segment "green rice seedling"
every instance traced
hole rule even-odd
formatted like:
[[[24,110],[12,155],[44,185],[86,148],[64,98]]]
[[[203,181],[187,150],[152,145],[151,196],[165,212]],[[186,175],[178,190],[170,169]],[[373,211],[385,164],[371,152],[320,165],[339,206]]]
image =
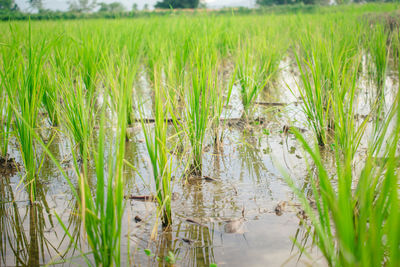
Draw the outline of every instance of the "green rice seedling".
[[[34,44],[32,40],[31,28],[29,26],[28,42],[22,51],[18,46],[10,46],[8,53],[10,53],[8,62],[4,62],[6,67],[4,68],[7,72],[2,75],[8,98],[13,109],[14,113],[14,124],[16,137],[19,143],[19,146],[25,169],[25,179],[31,201],[35,200],[37,174],[40,169],[41,162],[37,154],[38,151],[32,133],[30,129],[37,129],[38,115],[42,103],[43,89],[42,82],[40,78],[49,48],[51,44],[44,41]]]
[[[380,24],[374,26],[371,34],[372,36],[367,40],[369,47],[369,51],[374,70],[372,72],[372,76],[378,91],[378,96],[381,97],[384,92],[384,88],[387,69],[388,65],[390,46],[388,43],[390,40],[384,26]]]
[[[126,101],[127,111],[127,122],[130,126],[134,121],[133,106],[133,87],[136,76],[139,66],[139,58],[132,59],[128,56],[127,52],[121,52],[121,58],[113,61],[110,56],[111,63],[107,67],[108,71],[106,75],[107,79],[106,78],[107,87],[109,87],[107,91],[113,107],[113,110],[117,112],[118,111],[119,99],[123,96],[125,97],[124,101]]]
[[[390,39],[388,38],[388,34],[383,25],[378,24],[374,26],[370,40],[368,40],[369,44],[369,51],[373,67],[372,74],[371,76],[374,81],[376,88],[376,111],[375,118],[377,125],[384,115],[385,97],[384,99],[385,91],[385,86],[386,74],[388,66],[390,46]]]
[[[86,95],[91,93],[85,90],[85,86],[78,76],[75,82],[70,79],[70,76],[75,77],[71,69],[65,76],[60,75],[60,83],[59,87],[61,90],[60,97],[63,104],[60,108],[60,114],[62,114],[62,123],[71,139],[72,143],[78,147],[79,155],[81,160],[85,160],[90,157],[90,139],[93,132],[95,114],[93,105],[94,101]]]
[[[94,266],[121,266],[121,232],[124,209],[124,193],[123,189],[125,182],[123,169],[124,163],[125,143],[126,121],[126,107],[123,96],[120,100],[118,115],[118,124],[120,127],[116,130],[114,141],[106,159],[105,126],[105,108],[106,104],[103,105],[97,142],[97,150],[93,153],[96,182],[96,187],[92,189],[88,182],[88,165],[86,160],[81,168],[75,165],[75,169],[78,180],[79,194],[75,189],[75,187],[59,162],[44,144],[37,135],[33,133],[36,139],[60,171],[68,183],[76,199],[80,212],[80,216],[94,260],[94,265],[90,260],[87,254],[81,251],[81,253],[87,265]],[[65,231],[69,238],[73,237],[59,216],[56,214],[59,222]],[[90,143],[95,143],[94,136],[91,135]],[[72,154],[78,153],[73,150]]]
[[[74,45],[77,48],[74,54],[76,58],[75,59],[76,68],[77,72],[81,78],[86,91],[84,95],[89,101],[94,101],[94,96],[97,89],[98,89],[102,63],[104,59],[104,55],[107,55],[107,47],[104,42],[104,40],[107,40],[105,36],[104,39],[99,39],[103,36],[97,31],[96,34],[83,31],[82,36],[80,40],[75,40]]]
[[[201,176],[202,170],[202,161],[203,145],[206,132],[212,118],[212,112],[211,114],[212,105],[211,92],[217,86],[215,76],[216,71],[215,60],[212,54],[209,56],[201,51],[201,47],[195,47],[193,53],[193,57],[190,64],[191,72],[190,83],[185,88],[185,130],[191,146],[193,161],[190,167],[189,173],[194,175]]]
[[[80,176],[80,190],[82,198],[81,205],[82,218],[84,222],[84,227],[88,238],[88,242],[92,250],[96,266],[121,266],[121,232],[124,209],[124,190],[125,180],[123,171],[125,148],[125,139],[127,120],[126,102],[124,100],[125,96],[120,98],[118,113],[118,128],[115,135],[115,152],[110,151],[108,161],[108,173],[105,167],[105,112],[103,109],[100,126],[97,153],[94,153],[94,158],[97,184],[94,192],[91,190],[86,177]]]
[[[88,170],[88,160],[84,158],[82,167],[75,165],[75,170],[78,180],[79,191],[77,192],[69,177],[65,172],[58,161],[44,144],[35,136],[51,159],[60,171],[68,183],[76,199],[80,212],[80,216],[94,260],[93,265],[87,255],[81,251],[83,257],[88,265],[103,266],[121,266],[121,232],[124,209],[124,189],[125,179],[123,169],[124,165],[125,145],[125,139],[127,120],[126,101],[124,101],[125,95],[119,98],[117,117],[118,126],[106,159],[106,129],[105,108],[108,103],[103,103],[97,140],[93,134],[83,140],[90,142],[92,145],[85,144],[83,151],[97,143],[96,151],[93,152],[93,163],[95,171],[96,185],[94,189],[89,185]],[[68,236],[72,238],[71,234],[58,215],[57,216],[59,221]],[[79,152],[72,150],[75,159]],[[82,99],[86,99],[83,95]]]
[[[232,93],[233,87],[237,77],[237,67],[236,67],[230,77],[226,88],[225,90],[224,81],[220,81],[220,76],[214,78],[214,89],[210,91],[211,105],[211,112],[213,120],[212,127],[214,130],[214,142],[219,146],[223,139],[223,131],[219,137],[219,133],[221,126],[221,121],[223,121],[222,128],[224,127],[227,120],[222,118],[222,114],[225,107],[229,105],[230,100]],[[216,66],[220,65],[217,62]]]
[[[148,39],[146,44],[147,48],[145,52],[146,58],[146,67],[147,73],[149,77],[151,85],[155,84],[155,78],[154,69],[158,67],[159,62],[164,56],[167,50],[166,49],[166,43],[161,39],[162,35],[161,34],[156,36],[152,35]],[[154,38],[158,38],[159,39],[154,39]]]
[[[296,52],[296,60],[299,68],[301,84],[297,84],[301,98],[304,103],[303,110],[307,117],[308,121],[316,135],[319,145],[324,146],[327,142],[329,129],[333,129],[335,126],[332,108],[332,96],[334,88],[345,88],[348,84],[345,85],[340,83],[353,80],[357,77],[352,75],[358,71],[353,66],[358,64],[358,56],[354,47],[359,37],[352,37],[344,31],[341,38],[330,39],[335,32],[327,32],[328,36],[322,33],[317,32],[312,35],[305,36],[302,41],[302,58]],[[346,90],[342,90],[337,96],[343,101],[346,94]]]
[[[273,81],[277,77],[279,73],[279,65],[288,47],[288,42],[287,38],[279,26],[273,25],[265,32],[258,33],[254,38],[253,43],[254,49],[256,52],[256,60],[259,61],[257,65],[261,66],[261,74],[262,79],[269,81],[269,80]]]
[[[258,55],[253,51],[252,47],[249,43],[250,41],[246,42],[243,48],[239,48],[239,54],[237,57],[238,73],[237,73],[240,86],[242,101],[243,106],[244,110],[243,116],[246,117],[248,116],[249,109],[258,96],[261,91],[267,84],[269,80],[270,75],[265,68],[269,65],[269,61],[258,60]]]
[[[331,102],[329,94],[326,93],[321,76],[321,69],[318,64],[313,64],[315,58],[308,58],[306,62],[307,66],[305,68],[297,55],[296,56],[297,63],[299,67],[302,86],[298,85],[299,91],[304,104],[303,109],[313,130],[316,135],[319,145],[323,146],[326,142],[330,106]]]
[[[362,171],[358,175],[353,172],[353,152],[351,146],[346,150],[336,151],[336,177],[329,177],[327,169],[322,161],[319,147],[312,148],[306,140],[296,131],[296,136],[310,156],[317,169],[315,178],[310,172],[311,186],[316,205],[316,209],[311,208],[306,193],[298,189],[290,178],[286,179],[301,202],[314,228],[316,236],[316,242],[330,266],[397,266],[400,262],[399,252],[400,240],[399,230],[400,224],[398,185],[398,160],[396,156],[400,138],[399,94],[388,116],[377,134],[372,137]],[[382,156],[386,159],[383,164],[377,161],[378,156]],[[389,126],[393,121],[396,125],[391,132]],[[336,137],[336,146],[339,147],[340,143]],[[354,139],[357,134],[353,131]],[[389,135],[388,140],[384,137]]]
[[[166,51],[170,51],[165,58],[166,62],[165,75],[169,85],[177,89],[177,93],[181,95],[183,94],[182,91],[185,75],[190,54],[191,43],[193,42],[192,37],[194,38],[190,33],[191,27],[186,27],[183,33],[181,31],[171,34],[171,35],[168,41],[168,44],[165,49]]]
[[[172,224],[172,214],[171,210],[172,188],[171,182],[172,168],[172,162],[169,156],[169,152],[167,130],[168,127],[167,118],[169,111],[168,107],[170,100],[168,94],[160,83],[161,79],[161,72],[157,65],[153,71],[154,77],[154,86],[155,92],[154,105],[153,109],[155,122],[154,129],[151,129],[151,125],[145,123],[143,119],[143,106],[140,111],[141,118],[141,122],[145,138],[147,151],[150,158],[153,174],[153,179],[155,187],[155,194],[158,205],[160,211],[160,215],[163,227],[166,228]]]
[[[42,99],[43,105],[48,115],[50,123],[54,126],[58,126],[59,124],[59,118],[58,111],[59,111],[57,107],[59,104],[58,94],[56,85],[57,86],[56,82],[53,82],[57,79],[55,75],[50,75],[53,74],[53,73],[49,67],[46,74],[45,72],[42,76],[43,85],[44,89],[43,97]]]
[[[13,111],[11,106],[10,103],[5,87],[2,86],[0,89],[1,90],[0,101],[0,125],[1,129],[0,136],[0,157],[7,159],[8,148],[8,145],[11,129]],[[3,81],[2,84],[4,84]]]
[[[335,144],[337,145],[341,152],[354,158],[354,156],[359,146],[366,129],[369,117],[368,115],[361,123],[356,123],[356,115],[355,106],[357,94],[356,89],[358,63],[352,66],[353,70],[349,69],[343,71],[348,71],[351,75],[339,75],[340,69],[334,68],[333,67],[334,77],[341,81],[333,83],[332,94],[332,103],[333,117],[335,125],[334,133],[335,139]],[[359,58],[357,62],[361,62]]]

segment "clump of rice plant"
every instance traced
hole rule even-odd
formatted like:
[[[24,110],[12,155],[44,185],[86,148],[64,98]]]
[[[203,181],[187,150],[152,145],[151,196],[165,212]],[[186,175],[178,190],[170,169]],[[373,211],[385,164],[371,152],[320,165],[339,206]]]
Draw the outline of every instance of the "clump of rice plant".
[[[268,61],[264,61],[258,60],[258,55],[253,50],[249,44],[245,44],[244,48],[240,49],[237,61],[238,66],[238,70],[237,74],[240,85],[240,92],[241,94],[243,107],[245,111],[243,115],[247,117],[249,109],[258,96],[261,91],[267,84],[269,80],[270,76],[267,72]]]
[[[32,38],[31,29],[29,26],[28,41],[23,50],[16,46],[10,46],[8,52],[8,62],[5,62],[4,72],[2,76],[7,95],[14,112],[14,127],[25,169],[25,180],[31,201],[35,201],[37,175],[40,169],[41,162],[38,156],[38,150],[31,129],[37,130],[39,118],[38,114],[41,106],[43,94],[43,89],[41,77],[48,50],[51,44],[44,41],[37,43],[33,43]]]
[[[58,111],[59,111],[58,107],[59,103],[57,87],[57,83],[55,82],[57,77],[54,74],[51,67],[49,67],[46,74],[45,72],[42,76],[43,86],[44,93],[43,94],[42,102],[45,109],[48,115],[51,125],[56,127],[60,124]]]
[[[73,144],[78,147],[79,155],[79,159],[86,160],[90,155],[90,139],[93,132],[95,115],[96,113],[93,105],[94,101],[86,95],[91,94],[85,88],[83,82],[77,77],[75,82],[68,78],[74,75],[71,69],[70,71],[63,75],[60,75],[60,97],[63,104],[60,109],[60,113],[62,116],[62,123],[70,137]]]
[[[400,264],[399,250],[400,244],[400,222],[398,184],[399,180],[397,150],[400,138],[400,124],[399,93],[396,101],[381,128],[372,137],[368,149],[364,165],[360,174],[354,174],[353,163],[354,152],[350,142],[344,143],[340,140],[342,134],[338,133],[335,139],[335,146],[342,149],[336,149],[336,172],[335,177],[330,177],[321,157],[321,152],[318,146],[314,148],[296,131],[296,136],[310,156],[317,169],[316,176],[310,171],[310,179],[313,196],[316,204],[316,209],[313,209],[308,201],[306,193],[298,189],[290,178],[287,180],[301,202],[314,228],[316,239],[316,243],[330,266],[396,266]],[[350,138],[357,139],[357,132],[353,131]],[[393,121],[397,125],[393,128],[388,127]],[[377,159],[383,156],[385,161],[381,162]]]
[[[212,122],[212,127],[214,131],[214,141],[218,148],[223,139],[222,132],[219,137],[219,133],[221,126],[221,120],[223,119],[221,116],[225,107],[228,106],[231,98],[233,87],[237,77],[237,68],[235,68],[229,79],[229,81],[220,81],[220,76],[216,75],[214,80],[215,84],[213,89],[210,94],[211,100],[211,115],[213,118]],[[227,120],[223,120],[222,127],[223,127]],[[216,66],[219,66],[219,61],[217,61]],[[229,83],[225,86],[225,82]]]
[[[119,102],[118,117],[118,128],[115,134],[115,143],[113,143],[116,149],[110,148],[108,159],[105,158],[105,118],[104,109],[101,118],[97,149],[94,157],[96,176],[96,189],[92,191],[88,182],[88,178],[84,176],[85,172],[81,173],[79,178],[81,199],[80,208],[86,234],[95,260],[96,266],[102,265],[107,266],[121,266],[121,234],[122,222],[124,211],[124,190],[125,180],[123,171],[125,150],[125,139],[127,118],[126,103],[122,97]]]
[[[153,174],[153,179],[155,190],[155,195],[158,205],[161,219],[163,227],[169,227],[172,223],[172,214],[171,210],[172,190],[171,180],[172,170],[172,162],[169,153],[167,130],[168,126],[167,119],[171,109],[168,107],[170,100],[167,92],[160,83],[161,81],[161,72],[156,65],[153,71],[154,77],[154,94],[155,92],[153,112],[155,123],[153,129],[151,125],[145,123],[142,116],[143,112],[143,106],[140,113],[141,115],[141,122],[145,138],[147,151],[150,158]]]
[[[103,55],[107,53],[106,47],[103,40],[99,40],[98,35],[93,35],[89,34],[85,36],[82,43],[77,44],[78,48],[77,54],[78,58],[77,59],[79,65],[77,69],[79,73],[86,91],[85,94],[88,100],[94,100],[94,96],[95,92],[98,87],[99,77],[103,59],[104,59]]]
[[[107,86],[109,90],[107,90],[109,98],[112,102],[113,110],[118,111],[119,98],[125,96],[124,101],[126,101],[127,109],[127,122],[129,125],[133,123],[134,118],[133,111],[133,85],[137,74],[139,59],[140,58],[132,59],[128,56],[126,51],[121,53],[121,57],[117,60],[112,60],[112,57],[109,57],[111,62],[108,66],[108,71],[106,75],[106,80]]]
[[[13,111],[6,91],[4,87],[2,86],[1,85],[0,92],[0,125],[1,129],[0,134],[0,157],[7,159],[8,148],[8,144],[10,135],[12,120]],[[2,83],[3,84],[6,82]]]
[[[379,93],[378,96],[383,94],[388,64],[390,47],[389,41],[388,34],[383,25],[378,24],[373,27],[372,34],[371,38],[367,40],[368,44],[369,51],[372,63],[374,68],[372,72],[372,76],[377,88]]]
[[[211,115],[212,104],[211,91],[215,89],[217,85],[216,74],[216,66],[212,63],[214,62],[212,53],[209,57],[203,54],[199,47],[196,47],[190,64],[191,72],[190,82],[185,88],[185,128],[191,147],[193,160],[190,168],[189,173],[197,176],[201,176],[202,170],[202,161],[203,145],[206,132],[212,118]]]
[[[58,168],[70,186],[71,190],[77,201],[80,217],[83,224],[83,229],[93,256],[94,264],[90,261],[88,256],[81,251],[83,257],[87,265],[94,266],[121,266],[121,236],[122,222],[124,211],[124,191],[125,179],[124,175],[125,139],[127,120],[126,102],[123,95],[119,100],[117,115],[117,122],[119,126],[112,138],[108,153],[107,154],[105,108],[108,103],[103,103],[97,139],[93,133],[86,140],[92,144],[83,147],[97,147],[93,154],[93,163],[95,172],[96,184],[94,188],[89,184],[89,167],[87,158],[83,160],[84,164],[80,167],[75,164],[75,172],[77,176],[79,189],[77,192],[75,187],[57,159],[52,154],[48,148],[37,138],[46,152]],[[59,221],[68,236],[73,239],[73,237],[58,215],[57,216]],[[80,152],[72,150],[73,155]],[[77,158],[76,154],[73,158]]]
[[[303,109],[308,121],[316,136],[319,145],[323,146],[327,144],[330,130],[334,129],[335,125],[334,116],[332,108],[332,100],[334,88],[340,90],[337,96],[337,100],[342,99],[346,94],[346,85],[355,86],[351,83],[347,84],[343,84],[344,82],[353,81],[357,78],[357,69],[353,66],[358,66],[359,58],[354,48],[354,44],[359,37],[343,33],[342,37],[337,39],[333,42],[327,41],[323,34],[314,33],[314,36],[305,36],[302,42],[302,55],[296,54],[296,59],[300,74],[301,84],[297,85],[303,103]]]

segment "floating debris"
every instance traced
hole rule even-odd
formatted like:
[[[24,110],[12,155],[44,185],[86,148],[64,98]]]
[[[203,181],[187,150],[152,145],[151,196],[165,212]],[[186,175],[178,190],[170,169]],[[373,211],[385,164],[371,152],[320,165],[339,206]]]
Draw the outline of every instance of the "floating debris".
[[[229,221],[226,221],[224,228],[225,233],[238,234],[244,234],[246,231],[245,223],[245,219],[243,218],[238,219]]]
[[[142,220],[137,214],[134,218],[135,222],[138,223],[142,221]]]
[[[278,203],[274,210],[274,211],[277,216],[281,216],[282,215],[284,210],[285,210],[286,204],[287,204],[286,201],[285,201]]]

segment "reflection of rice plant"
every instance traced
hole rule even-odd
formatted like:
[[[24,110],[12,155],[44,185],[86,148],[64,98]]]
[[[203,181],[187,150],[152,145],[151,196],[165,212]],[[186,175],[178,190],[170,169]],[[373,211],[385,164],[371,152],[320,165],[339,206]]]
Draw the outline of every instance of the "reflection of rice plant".
[[[167,133],[167,119],[169,107],[168,107],[170,99],[167,93],[160,84],[161,80],[160,71],[156,66],[153,72],[154,76],[154,88],[155,92],[154,105],[154,116],[155,122],[154,129],[151,129],[149,124],[146,124],[143,119],[144,110],[142,108],[140,114],[141,116],[142,126],[146,142],[146,146],[152,167],[155,187],[155,195],[157,200],[163,227],[166,227],[172,224],[171,204],[172,192],[171,182],[172,166],[172,162],[169,158],[169,153]]]
[[[35,204],[29,204],[25,207],[20,203],[14,201],[16,195],[10,181],[10,177],[6,176],[0,180],[0,197],[2,201],[0,203],[0,239],[1,237],[0,247],[1,263],[6,266],[13,264],[9,261],[7,261],[8,255],[14,254],[16,260],[14,263],[25,266],[36,266],[46,263],[43,255],[47,254],[48,256],[57,255],[64,256],[52,239],[48,239],[46,231],[49,227],[54,227],[54,224],[50,208],[46,200],[46,192],[42,186],[38,185]]]

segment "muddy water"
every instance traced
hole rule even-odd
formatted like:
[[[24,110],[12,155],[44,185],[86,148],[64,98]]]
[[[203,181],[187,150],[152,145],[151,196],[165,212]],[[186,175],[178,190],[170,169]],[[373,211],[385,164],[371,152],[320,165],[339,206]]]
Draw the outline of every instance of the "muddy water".
[[[218,148],[212,145],[211,138],[207,139],[203,157],[203,174],[213,179],[205,180],[182,180],[178,169],[174,180],[173,223],[171,230],[164,233],[157,223],[155,203],[128,199],[123,224],[122,258],[124,263],[138,266],[171,265],[165,257],[173,253],[177,266],[208,266],[213,263],[219,266],[296,266],[325,265],[321,254],[312,244],[312,238],[298,218],[299,207],[294,196],[282,177],[281,170],[288,172],[304,190],[308,189],[305,156],[293,136],[284,132],[283,127],[290,124],[305,129],[305,135],[311,140],[312,132],[308,131],[298,98],[287,89],[287,85],[294,87],[293,70],[284,67],[279,81],[260,95],[258,102],[281,103],[286,105],[255,105],[254,116],[266,118],[262,123],[253,124],[239,123],[227,123],[222,146]],[[17,173],[0,176],[0,234],[0,266],[35,266],[46,263],[53,265],[86,265],[79,251],[88,252],[88,247],[81,232],[81,223],[76,213],[76,203],[69,187],[52,163],[45,159],[39,184],[37,201],[29,206],[26,190],[20,180],[21,174]],[[130,140],[126,145],[126,158],[139,169],[140,176],[130,169],[126,170],[127,183],[126,195],[149,195],[151,186],[147,178],[152,176],[140,124],[130,130]],[[74,177],[70,153],[70,144],[64,136],[56,131],[56,139],[49,148],[62,162],[69,176]],[[224,116],[230,118],[239,118],[241,114],[240,93],[235,87],[230,106]],[[10,141],[10,155],[22,165],[15,140]],[[306,245],[311,258],[300,254],[293,240]],[[334,167],[334,157],[329,151],[324,155],[326,163]],[[366,112],[363,108],[370,97],[366,93],[360,101],[360,112]],[[57,214],[73,238],[67,237],[55,214]],[[395,88],[396,81],[388,78],[387,87]],[[145,253],[145,249],[150,249],[150,256]],[[51,136],[52,132],[48,131],[44,136]],[[281,65],[290,64],[284,60]],[[393,96],[388,95],[388,103]]]

